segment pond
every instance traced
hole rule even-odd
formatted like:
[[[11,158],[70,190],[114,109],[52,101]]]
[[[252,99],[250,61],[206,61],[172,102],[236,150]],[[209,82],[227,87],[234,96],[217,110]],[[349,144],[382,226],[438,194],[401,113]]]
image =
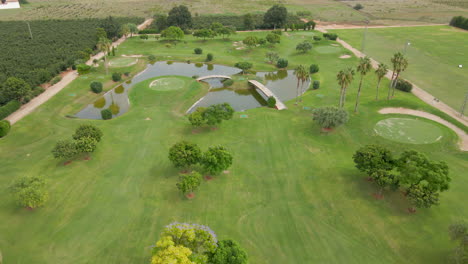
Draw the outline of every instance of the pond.
[[[128,111],[130,105],[128,97],[128,92],[135,84],[148,79],[162,76],[175,75],[191,77],[193,76],[224,75],[231,76],[240,73],[240,69],[228,66],[198,63],[166,62],[163,61],[148,65],[146,69],[137,75],[130,81],[124,83],[111,90],[76,114],[75,117],[86,119],[101,119],[101,110],[109,108],[112,112],[114,117],[119,116]],[[266,104],[266,100],[265,96],[254,89],[235,90],[227,88],[223,88],[222,79],[216,78],[204,80],[210,85],[210,92],[190,108],[189,111],[193,111],[198,107],[227,102],[237,111],[241,111],[262,106]],[[275,72],[260,72],[256,73],[257,78],[264,80],[267,87],[281,100],[286,101],[295,98],[296,92],[297,79],[291,71],[282,70]],[[303,86],[308,87],[309,83]],[[238,79],[242,80],[242,75]]]

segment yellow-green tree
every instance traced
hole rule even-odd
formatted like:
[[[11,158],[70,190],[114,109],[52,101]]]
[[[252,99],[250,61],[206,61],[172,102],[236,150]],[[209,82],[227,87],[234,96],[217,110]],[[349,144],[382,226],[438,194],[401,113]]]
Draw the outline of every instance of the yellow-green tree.
[[[176,246],[171,236],[164,236],[156,243],[156,247],[154,251],[153,256],[151,260],[151,264],[169,264],[167,263],[176,264],[196,264],[189,259],[192,252],[189,248],[179,245]]]

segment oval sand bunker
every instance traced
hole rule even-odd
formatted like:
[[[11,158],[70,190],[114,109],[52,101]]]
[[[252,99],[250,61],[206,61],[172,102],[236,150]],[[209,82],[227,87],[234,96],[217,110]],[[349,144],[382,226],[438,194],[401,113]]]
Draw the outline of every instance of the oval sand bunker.
[[[428,144],[436,142],[440,140],[443,136],[441,129],[437,126],[426,121],[417,119],[403,118],[389,118],[380,121],[376,124],[374,129],[377,134],[387,139],[394,141],[403,143],[416,144]]]

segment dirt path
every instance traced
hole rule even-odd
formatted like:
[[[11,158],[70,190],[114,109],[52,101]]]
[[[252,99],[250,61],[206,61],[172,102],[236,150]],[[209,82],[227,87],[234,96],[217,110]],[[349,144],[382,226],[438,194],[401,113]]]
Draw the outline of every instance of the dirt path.
[[[403,108],[384,108],[380,110],[379,109],[379,113],[384,114],[403,114],[421,117],[432,120],[441,124],[451,129],[458,135],[459,139],[459,146],[462,151],[468,151],[468,134],[461,129],[449,122],[435,115],[425,112],[411,109]]]
[[[43,93],[36,97],[26,104],[23,105],[20,109],[13,113],[5,119],[10,121],[11,125],[15,123],[33,111],[67,86],[74,80],[79,76],[76,70],[70,71],[63,76],[61,81],[54,85],[46,89]],[[104,55],[104,53],[100,52],[89,59],[86,63],[88,65],[93,65],[93,60],[95,59],[100,60]],[[138,26],[139,30],[143,29],[152,23],[153,19],[148,19]],[[112,47],[116,47],[125,41],[127,37],[123,37],[112,43]]]
[[[440,110],[449,115],[466,126],[468,126],[468,118],[465,116],[461,117],[458,111],[447,105],[441,101],[437,102],[434,100],[434,96],[422,89],[413,83],[412,84],[413,86],[412,93],[425,102]],[[338,38],[337,41],[339,43],[345,48],[351,51],[356,56],[360,58],[366,56],[365,54],[358,50],[354,48],[346,42]],[[372,65],[375,70],[378,66],[379,62],[371,58]],[[389,79],[391,79],[393,73],[390,69],[386,76]],[[328,31],[323,28],[317,28],[318,31],[325,33]],[[391,25],[387,27],[392,27]]]

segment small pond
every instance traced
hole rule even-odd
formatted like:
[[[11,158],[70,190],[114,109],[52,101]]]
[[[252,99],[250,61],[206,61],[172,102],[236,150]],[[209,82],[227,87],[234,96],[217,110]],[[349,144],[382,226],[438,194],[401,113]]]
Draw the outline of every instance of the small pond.
[[[153,64],[148,65],[144,71],[135,76],[132,80],[122,84],[111,90],[76,114],[76,117],[86,119],[101,119],[101,110],[109,108],[113,113],[114,117],[121,115],[128,111],[129,105],[128,92],[135,84],[148,79],[156,77],[172,75],[187,76],[225,75],[230,76],[240,73],[240,69],[222,65],[195,63],[169,62],[158,62]],[[266,102],[263,94],[257,93],[255,89],[241,90],[235,90],[222,87],[222,79],[214,79],[205,80],[211,87],[210,92],[198,102],[191,107],[190,111],[194,110],[198,107],[227,102],[237,111],[241,111],[263,106]],[[296,90],[297,80],[292,71],[283,70],[275,72],[257,72],[257,77],[266,81],[265,84],[281,100],[286,101],[295,98]],[[303,86],[308,87],[309,83]]]

